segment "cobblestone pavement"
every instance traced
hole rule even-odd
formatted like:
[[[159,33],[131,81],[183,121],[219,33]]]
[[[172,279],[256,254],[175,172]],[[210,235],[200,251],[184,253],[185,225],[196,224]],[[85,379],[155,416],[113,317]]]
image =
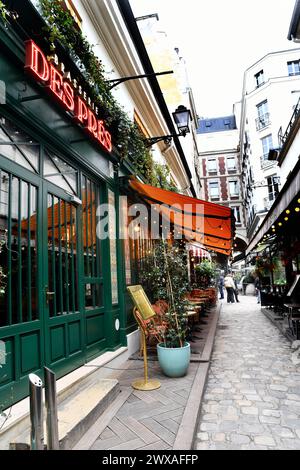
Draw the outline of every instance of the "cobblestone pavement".
[[[255,297],[241,297],[239,304],[223,304],[207,386],[203,402],[195,449],[200,450],[257,450],[276,449],[281,450],[300,449],[300,366],[294,366],[291,360],[290,344],[262,313]]]

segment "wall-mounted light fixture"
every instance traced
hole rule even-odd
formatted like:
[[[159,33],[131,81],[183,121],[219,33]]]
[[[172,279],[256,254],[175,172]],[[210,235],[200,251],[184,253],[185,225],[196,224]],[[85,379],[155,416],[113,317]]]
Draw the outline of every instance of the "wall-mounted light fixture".
[[[178,130],[178,134],[173,134],[162,136],[148,138],[144,140],[146,147],[150,147],[159,142],[162,141],[169,145],[174,137],[185,137],[190,131],[189,125],[191,118],[191,112],[184,105],[180,105],[173,114],[173,117]]]

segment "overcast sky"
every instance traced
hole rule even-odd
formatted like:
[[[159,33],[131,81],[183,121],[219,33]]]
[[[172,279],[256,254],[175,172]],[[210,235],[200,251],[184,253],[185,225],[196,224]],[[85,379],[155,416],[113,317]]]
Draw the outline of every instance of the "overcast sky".
[[[135,16],[140,16],[152,13],[159,13],[161,28],[167,32],[174,46],[180,48],[181,55],[187,60],[190,81],[193,91],[199,116],[210,117],[231,114],[233,103],[240,100],[242,88],[243,74],[246,69],[266,54],[273,51],[296,48],[297,44],[287,40],[288,31],[293,11],[295,0],[130,0]]]

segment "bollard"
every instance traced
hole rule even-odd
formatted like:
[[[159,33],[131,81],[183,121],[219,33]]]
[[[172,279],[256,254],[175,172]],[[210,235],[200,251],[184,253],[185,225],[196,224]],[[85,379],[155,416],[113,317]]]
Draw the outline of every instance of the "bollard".
[[[45,394],[46,416],[47,440],[47,450],[59,450],[58,422],[57,409],[56,383],[56,378],[55,373],[46,367],[44,367],[45,381]]]
[[[29,377],[30,410],[31,432],[31,450],[44,450],[44,443],[43,420],[43,404],[42,389],[43,385],[42,381],[38,376],[34,374],[30,374]]]

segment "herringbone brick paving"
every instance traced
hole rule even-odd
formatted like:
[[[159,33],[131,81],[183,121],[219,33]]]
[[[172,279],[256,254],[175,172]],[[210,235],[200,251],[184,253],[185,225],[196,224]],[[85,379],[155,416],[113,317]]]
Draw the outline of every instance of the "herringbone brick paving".
[[[214,309],[206,319],[206,324],[201,324],[201,332],[194,333],[195,341],[191,342],[192,358],[187,375],[182,378],[174,379],[164,376],[160,369],[157,359],[153,356],[149,358],[149,377],[159,379],[161,383],[161,389],[150,391],[138,391],[133,389],[131,383],[137,379],[143,377],[143,361],[136,354],[123,365],[122,369],[113,369],[109,377],[118,379],[122,391],[127,394],[118,411],[113,413],[105,430],[100,423],[99,427],[96,426],[88,432],[84,442],[84,449],[89,448],[93,450],[163,450],[172,449],[178,432],[198,367],[215,311]],[[99,428],[99,435],[96,434]]]
[[[162,374],[157,363],[153,362],[150,366],[150,375],[159,379],[162,385],[160,389],[147,392],[133,390],[131,395],[110,423],[108,427],[104,430],[91,447],[92,450],[132,450],[137,449],[144,450],[166,450],[172,448],[182,418],[198,365],[197,363],[190,363],[188,376],[178,379],[169,379]],[[142,376],[141,361],[130,361],[134,363],[119,377],[121,387],[128,387],[134,379]]]

